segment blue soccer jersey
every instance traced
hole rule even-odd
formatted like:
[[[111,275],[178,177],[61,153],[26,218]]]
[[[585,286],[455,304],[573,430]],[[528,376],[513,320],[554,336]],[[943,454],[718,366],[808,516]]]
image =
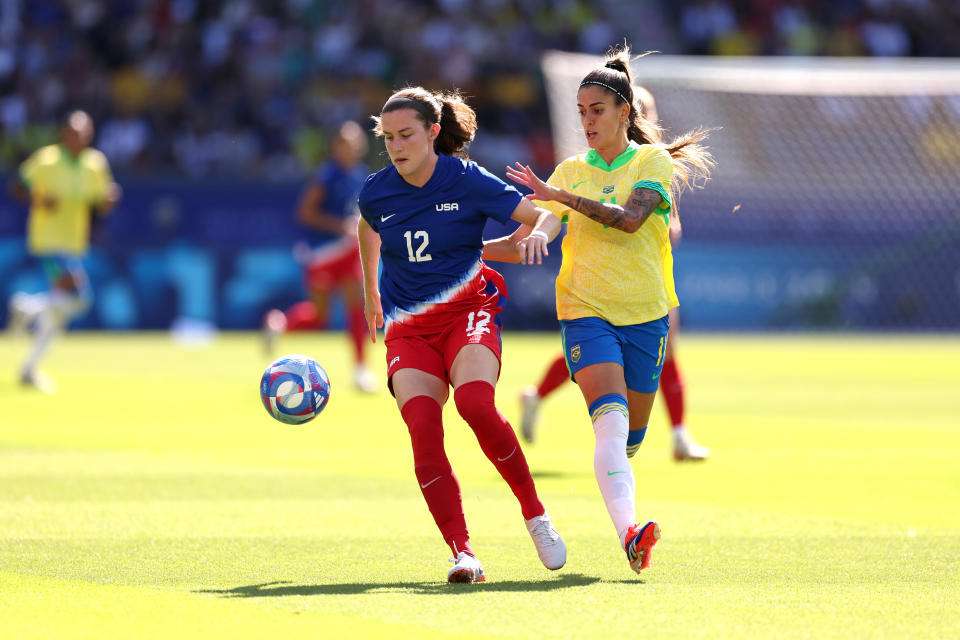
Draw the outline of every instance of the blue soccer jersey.
[[[347,170],[335,162],[330,161],[319,167],[311,183],[324,189],[324,198],[319,207],[325,212],[341,218],[346,219],[354,215],[357,195],[369,170],[367,166],[361,163]],[[326,231],[304,226],[304,239],[312,246],[319,246],[334,240],[339,240],[341,236]]]
[[[473,162],[440,154],[433,174],[425,185],[417,187],[406,182],[392,165],[368,177],[359,194],[360,211],[367,223],[380,234],[382,269],[379,286],[383,310],[389,336],[392,323],[415,327],[422,331],[442,330],[448,313],[454,313],[490,295],[492,269],[485,267],[481,259],[483,230],[488,217],[504,224],[523,198],[518,191]]]

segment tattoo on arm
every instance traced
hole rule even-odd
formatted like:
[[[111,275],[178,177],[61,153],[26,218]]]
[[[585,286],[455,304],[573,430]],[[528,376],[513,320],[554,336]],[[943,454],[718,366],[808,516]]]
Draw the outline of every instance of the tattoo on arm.
[[[628,233],[632,233],[638,230],[661,202],[661,194],[657,191],[640,187],[633,191],[627,204],[623,206],[611,203],[603,203],[564,192],[560,202],[596,221],[605,225]]]

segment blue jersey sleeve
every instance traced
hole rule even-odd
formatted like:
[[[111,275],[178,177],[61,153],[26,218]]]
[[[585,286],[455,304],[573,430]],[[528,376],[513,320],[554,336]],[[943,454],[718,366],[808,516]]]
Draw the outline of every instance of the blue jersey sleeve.
[[[372,210],[370,205],[371,185],[373,182],[376,174],[370,174],[364,181],[357,198],[358,207],[362,218],[366,221],[371,228],[379,233],[379,224],[376,212]]]
[[[480,203],[480,207],[484,214],[502,224],[507,222],[523,197],[513,186],[507,184],[497,177],[475,163],[470,162],[467,169],[473,188],[474,193]]]

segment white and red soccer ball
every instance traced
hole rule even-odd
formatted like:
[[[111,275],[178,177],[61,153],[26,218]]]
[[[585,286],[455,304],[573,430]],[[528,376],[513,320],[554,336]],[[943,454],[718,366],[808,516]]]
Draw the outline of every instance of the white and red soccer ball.
[[[271,416],[281,422],[288,424],[301,424],[313,419],[323,410],[329,400],[330,390],[330,381],[324,369],[312,358],[298,354],[288,354],[277,359],[267,367],[261,379],[260,394],[264,406]]]

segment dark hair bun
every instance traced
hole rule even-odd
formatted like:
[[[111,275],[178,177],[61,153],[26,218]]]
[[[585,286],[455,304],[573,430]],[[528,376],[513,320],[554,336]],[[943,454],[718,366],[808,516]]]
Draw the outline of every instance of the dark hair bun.
[[[629,72],[625,61],[622,58],[618,57],[616,58],[610,59],[605,62],[604,67],[607,68],[625,73]]]

